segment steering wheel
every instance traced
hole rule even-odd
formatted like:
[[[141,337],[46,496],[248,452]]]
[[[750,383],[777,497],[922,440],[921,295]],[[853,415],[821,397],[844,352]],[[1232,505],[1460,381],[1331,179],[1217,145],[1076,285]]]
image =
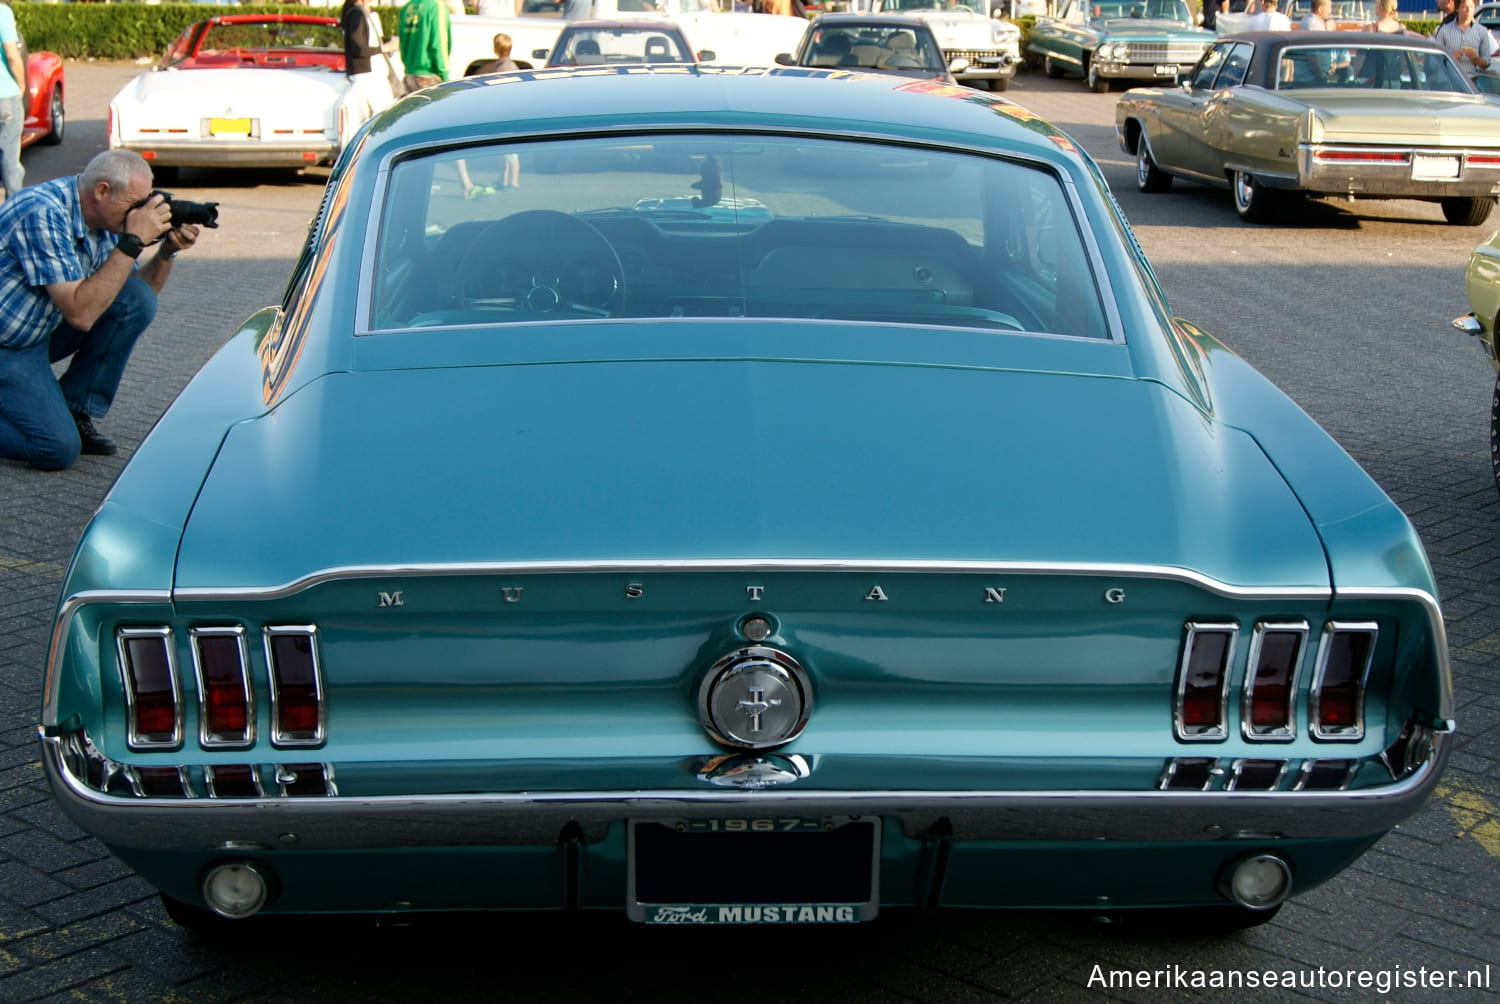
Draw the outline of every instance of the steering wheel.
[[[572,215],[555,210],[529,210],[510,215],[484,228],[469,246],[458,267],[459,299],[464,308],[500,308],[542,314],[568,314],[609,317],[625,300],[625,274],[613,246],[594,226]]]

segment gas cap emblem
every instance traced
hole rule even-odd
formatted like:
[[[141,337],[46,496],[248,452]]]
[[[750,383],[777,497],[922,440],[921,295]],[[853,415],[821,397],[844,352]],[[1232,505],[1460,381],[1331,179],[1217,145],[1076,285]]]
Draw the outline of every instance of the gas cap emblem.
[[[799,664],[789,655],[772,648],[756,646],[738,650],[717,661],[705,675],[698,689],[698,708],[701,725],[717,742],[737,748],[762,750],[778,747],[796,738],[806,725],[812,702],[810,682]]]

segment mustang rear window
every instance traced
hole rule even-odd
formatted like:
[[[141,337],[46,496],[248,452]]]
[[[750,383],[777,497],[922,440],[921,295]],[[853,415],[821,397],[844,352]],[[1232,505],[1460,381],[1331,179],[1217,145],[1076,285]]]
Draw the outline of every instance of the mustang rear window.
[[[1058,178],[1047,170],[983,156],[873,143],[780,137],[732,137],[717,134],[614,137],[475,147],[406,160],[394,166],[383,212],[366,328],[372,331],[595,318],[792,318],[1023,331],[1096,338],[1108,337],[1100,299],[1079,229]]]

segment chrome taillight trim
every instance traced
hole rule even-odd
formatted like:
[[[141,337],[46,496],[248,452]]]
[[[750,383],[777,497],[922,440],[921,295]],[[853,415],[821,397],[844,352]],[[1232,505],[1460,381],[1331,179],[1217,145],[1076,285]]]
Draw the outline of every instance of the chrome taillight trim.
[[[127,747],[133,750],[175,750],[183,744],[183,718],[182,697],[172,628],[165,626],[153,627],[123,627],[116,630],[116,649],[126,706]],[[138,699],[131,669],[132,662],[128,643],[134,639],[160,639],[166,661],[174,710],[173,728],[170,740],[155,740],[144,738],[138,734],[136,712]]]
[[[1237,622],[1209,622],[1191,621],[1187,623],[1174,686],[1173,725],[1175,737],[1181,742],[1220,742],[1228,737],[1228,694],[1234,667],[1239,626]],[[1217,726],[1190,726],[1185,722],[1184,707],[1195,641],[1200,634],[1217,634],[1228,635],[1220,668],[1221,676],[1219,688],[1218,721]]]
[[[334,775],[334,766],[330,763],[289,763],[274,765],[274,772],[279,794],[284,797],[336,796],[338,793]],[[298,792],[292,789],[299,783],[306,780],[302,775],[313,770],[317,771],[322,790],[314,792]]]
[[[189,630],[198,692],[199,740],[201,747],[217,749],[247,748],[254,745],[256,733],[256,712],[253,685],[250,673],[249,648],[245,629],[240,625],[226,626],[194,627]],[[233,636],[237,643],[241,681],[245,699],[246,726],[242,734],[232,738],[222,738],[210,733],[207,695],[208,690],[199,643],[201,638]]]
[[[225,794],[218,791],[218,773],[222,768],[215,765],[205,765],[203,769],[205,789],[210,798],[232,798],[249,797],[262,798],[265,794],[264,787],[258,766],[251,764],[233,766],[248,768],[248,773],[254,789],[254,794],[245,796]]]
[[[1183,757],[1168,759],[1158,784],[1158,789],[1163,791],[1172,790],[1209,791],[1216,777],[1222,776],[1224,772],[1218,765],[1217,757]],[[1173,783],[1178,777],[1179,773],[1188,767],[1204,769],[1204,779],[1201,785],[1182,785]]]
[[[1358,771],[1361,761],[1357,759],[1313,759],[1304,760],[1291,787],[1292,791],[1341,791],[1346,790]],[[1322,768],[1328,768],[1334,770],[1342,770],[1336,784],[1310,786],[1314,771]]]
[[[1280,789],[1291,761],[1268,758],[1238,758],[1233,761],[1230,773],[1223,789],[1227,791],[1274,791]],[[1275,765],[1277,769],[1273,780],[1266,787],[1241,787],[1242,779],[1246,771],[1247,765]]]
[[[185,766],[173,766],[157,768],[129,765],[124,765],[122,771],[134,795],[141,798],[193,798],[197,797],[189,776],[189,769]],[[169,795],[149,792],[147,788],[148,781],[143,780],[142,771],[159,771],[170,776],[174,777],[180,790]]]
[[[1295,727],[1301,666],[1306,654],[1306,640],[1311,628],[1307,621],[1264,621],[1256,623],[1251,639],[1242,690],[1240,714],[1242,735],[1248,740],[1265,742],[1289,742],[1295,739],[1296,731]],[[1299,635],[1287,684],[1288,698],[1285,721],[1277,726],[1254,726],[1252,713],[1254,689],[1263,651],[1265,636],[1270,633]]]
[[[326,740],[326,699],[316,625],[297,625],[293,626],[268,626],[263,628],[263,639],[266,661],[271,717],[271,744],[279,748],[312,748],[322,746]],[[291,637],[302,636],[308,638],[317,712],[316,734],[311,738],[300,738],[286,734],[282,728],[280,684],[273,640],[278,637]]]
[[[1356,742],[1364,738],[1364,701],[1368,679],[1379,640],[1379,625],[1372,621],[1330,621],[1325,624],[1320,640],[1315,669],[1309,694],[1309,733],[1316,741]],[[1324,728],[1320,723],[1322,692],[1333,639],[1340,634],[1369,634],[1370,642],[1363,664],[1357,676],[1353,726]]]

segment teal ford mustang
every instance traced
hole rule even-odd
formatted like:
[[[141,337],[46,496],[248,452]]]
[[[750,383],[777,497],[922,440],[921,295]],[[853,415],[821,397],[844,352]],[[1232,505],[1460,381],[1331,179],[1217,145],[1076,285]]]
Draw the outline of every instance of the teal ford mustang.
[[[858,922],[890,907],[1179,908],[1250,924],[1341,870],[1430,794],[1447,755],[1452,701],[1442,620],[1421,542],[1396,506],[1304,413],[1213,337],[1174,316],[1095,166],[1061,133],[1003,98],[939,82],[801,68],[675,67],[541,70],[458,81],[409,96],[368,125],[339,161],[283,300],[249,317],[169,408],[91,521],[66,576],[49,654],[40,727],[44,766],[64,810],[161,891],[173,916],[193,924],[263,914],[527,908],[616,910],[652,924]],[[473,177],[517,182],[489,198],[465,199],[458,163]]]

